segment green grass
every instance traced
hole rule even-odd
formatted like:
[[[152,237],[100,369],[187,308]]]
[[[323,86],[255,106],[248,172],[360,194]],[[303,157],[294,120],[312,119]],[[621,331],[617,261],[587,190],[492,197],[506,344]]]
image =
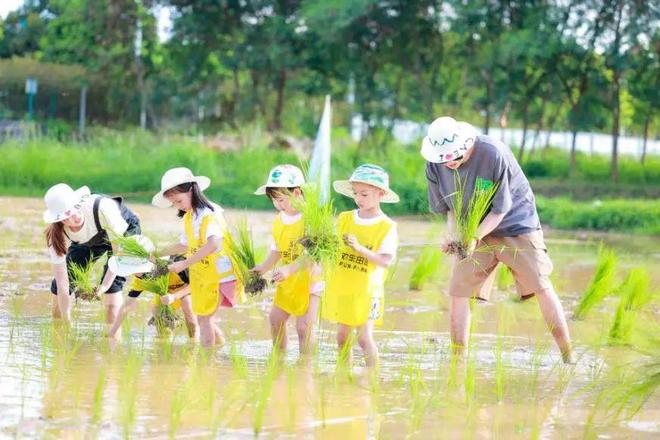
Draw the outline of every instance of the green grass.
[[[598,304],[613,291],[615,273],[617,262],[617,258],[613,250],[601,245],[599,252],[594,275],[587,289],[582,296],[572,315],[574,319],[582,319]]]
[[[253,296],[258,295],[267,287],[267,283],[265,279],[255,272],[251,270],[256,264],[256,254],[252,232],[247,223],[247,219],[243,217],[235,225],[233,234],[229,233],[225,235],[225,239],[228,254],[233,264],[237,276],[239,280],[243,285],[247,294]]]
[[[501,263],[497,269],[496,280],[496,284],[499,289],[505,291],[514,286],[515,282],[513,275],[510,268]]]
[[[620,300],[609,333],[609,342],[612,344],[630,344],[634,323],[638,319],[637,312],[645,305],[651,301],[652,296],[649,290],[650,280],[649,274],[646,270],[639,268],[635,268],[630,270],[622,285],[616,289],[620,296]]]
[[[259,136],[244,139],[245,145],[240,151],[221,152],[203,146],[196,138],[180,136],[158,136],[147,132],[98,129],[88,143],[62,142],[46,137],[21,142],[11,141],[0,145],[4,160],[0,164],[0,193],[12,195],[43,196],[47,188],[56,183],[66,182],[75,187],[87,184],[93,192],[125,195],[131,200],[148,202],[159,187],[160,178],[167,169],[178,166],[190,167],[196,174],[209,176],[213,182],[205,192],[212,200],[224,206],[237,208],[268,209],[272,207],[266,197],[251,197],[255,188],[262,184],[262,178],[276,163],[297,163],[300,159],[290,151],[268,148]],[[536,158],[522,164],[536,193],[542,222],[558,228],[576,228],[629,231],[645,234],[660,234],[660,203],[658,199],[660,183],[660,158],[650,157],[644,167],[631,158],[620,157],[620,184],[614,185],[609,182],[607,157],[578,154],[578,171],[575,177],[567,179],[568,156],[566,152],[553,150],[550,156],[542,160]],[[401,197],[401,203],[383,207],[389,215],[428,213],[428,206],[424,164],[417,144],[407,145],[389,142],[376,148],[355,144],[337,129],[333,131],[333,176],[349,175],[356,166],[365,162],[376,163],[389,171],[392,187]],[[603,198],[602,206],[596,211],[589,202],[575,202],[568,199],[555,200],[546,198],[572,194],[575,199]],[[353,208],[353,201],[347,197],[334,197],[334,205],[339,211]]]
[[[480,224],[490,209],[493,198],[497,191],[499,185],[496,183],[489,187],[479,188],[475,185],[474,193],[467,195],[466,191],[467,179],[461,179],[457,171],[454,176],[455,186],[455,191],[451,196],[451,208],[455,218],[456,226],[456,241],[450,244],[450,249],[449,253],[457,255],[461,260],[468,256],[470,244],[477,239],[477,231]]]
[[[320,186],[314,183],[308,183],[303,186],[304,199],[292,198],[291,201],[295,208],[302,213],[305,225],[305,235],[301,241],[307,253],[314,263],[320,264],[323,268],[332,268],[338,260],[341,244],[335,228],[335,214],[332,200],[322,201]]]
[[[409,289],[414,290],[422,290],[426,283],[430,281],[439,271],[442,257],[442,254],[436,246],[426,246],[421,252],[415,262],[409,281]]]

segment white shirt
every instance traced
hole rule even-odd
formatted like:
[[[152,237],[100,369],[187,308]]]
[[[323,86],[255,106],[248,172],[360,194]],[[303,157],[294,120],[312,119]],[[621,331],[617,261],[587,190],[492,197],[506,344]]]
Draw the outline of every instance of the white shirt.
[[[71,241],[78,243],[84,244],[94,237],[99,232],[94,221],[93,209],[94,201],[101,196],[93,194],[86,197],[80,210],[83,217],[83,224],[80,230],[74,232],[65,226],[64,229],[67,239],[67,248]],[[104,197],[100,202],[98,211],[100,223],[103,229],[110,234],[123,235],[128,228],[128,224],[122,216],[117,202],[111,198]],[[48,249],[50,260],[53,264],[58,264],[66,262],[66,255],[57,255],[53,247],[49,245]]]
[[[206,207],[193,211],[192,217],[193,231],[193,236],[199,236],[199,232],[202,221],[207,215],[214,215],[217,221],[210,221],[207,226],[205,235],[205,239],[215,236],[222,240],[224,232],[223,229],[226,224],[223,214],[223,210],[219,205],[210,202],[214,209],[213,211]],[[224,255],[216,260],[216,267],[219,273],[223,273],[232,270],[232,264],[230,258]],[[187,236],[184,230],[180,237],[180,243],[185,246],[189,246]],[[236,280],[236,276],[232,275],[221,279],[220,282],[226,282]],[[219,252],[222,248],[222,244],[218,250]]]

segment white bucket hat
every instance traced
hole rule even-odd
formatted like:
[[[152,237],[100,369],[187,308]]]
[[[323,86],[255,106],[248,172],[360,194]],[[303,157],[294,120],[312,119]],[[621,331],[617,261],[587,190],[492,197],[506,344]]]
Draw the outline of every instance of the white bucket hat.
[[[89,188],[84,186],[74,191],[68,184],[60,183],[51,187],[45,194],[44,199],[47,208],[42,217],[46,223],[54,223],[59,222],[68,218],[81,208],[84,201],[90,194]]]
[[[473,146],[478,134],[477,130],[469,123],[458,121],[450,117],[441,117],[434,120],[428,128],[427,134],[422,141],[421,155],[428,161],[434,163],[446,163],[462,156]]]
[[[124,277],[139,273],[146,273],[152,271],[155,265],[147,259],[130,256],[122,256],[120,255],[111,257],[108,261],[108,267],[110,271],[119,276]],[[146,250],[150,253],[154,252],[155,247],[152,241],[147,237],[143,235],[137,235],[133,238]]]
[[[333,183],[333,187],[337,193],[353,198],[354,194],[351,183],[364,183],[378,188],[384,191],[385,193],[381,200],[382,203],[395,203],[399,202],[399,196],[389,188],[389,177],[386,171],[379,166],[370,164],[363,164],[356,168],[352,174],[349,180],[338,180]]]
[[[270,172],[266,184],[258,188],[254,193],[256,195],[266,195],[266,188],[286,188],[299,187],[304,185],[305,181],[303,173],[298,167],[288,164],[275,166]]]
[[[183,167],[177,167],[169,170],[165,172],[161,179],[161,189],[152,199],[152,204],[161,208],[167,208],[173,205],[164,197],[164,193],[173,188],[181,184],[196,182],[202,191],[206,189],[210,186],[210,179],[205,176],[194,176],[190,169]]]

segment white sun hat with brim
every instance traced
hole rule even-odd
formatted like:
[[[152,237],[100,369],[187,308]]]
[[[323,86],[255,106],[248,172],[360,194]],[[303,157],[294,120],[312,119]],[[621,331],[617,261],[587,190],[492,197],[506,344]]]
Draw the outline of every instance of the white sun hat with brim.
[[[132,256],[127,256],[120,255],[116,256],[112,256],[108,261],[108,267],[110,271],[116,275],[124,277],[140,273],[144,273],[151,272],[155,266],[152,262],[145,258],[141,258]],[[152,241],[147,237],[143,235],[136,235],[134,238],[144,249],[150,253],[155,252],[155,247]]]
[[[461,157],[474,145],[478,132],[472,125],[466,122],[457,121],[453,118],[444,116],[436,119],[429,125],[427,133],[422,142],[421,154],[428,162],[437,163],[446,163]]]
[[[84,186],[74,191],[68,184],[60,183],[51,187],[45,194],[44,199],[47,209],[43,214],[43,218],[45,222],[50,224],[59,222],[68,218],[81,208],[85,198],[90,195],[90,191],[88,187]]]
[[[265,195],[267,188],[291,188],[303,186],[305,183],[303,172],[296,166],[288,164],[283,164],[275,167],[270,171],[267,182],[258,188],[254,193],[256,195]]]
[[[173,168],[165,172],[161,180],[161,189],[152,199],[152,204],[161,208],[167,208],[173,205],[164,195],[165,192],[179,185],[186,183],[197,183],[201,191],[207,189],[210,185],[210,179],[205,176],[195,176],[190,169],[183,167],[179,167],[177,168]]]
[[[361,183],[373,186],[384,191],[384,196],[379,200],[383,203],[395,203],[399,202],[399,196],[389,188],[389,177],[387,173],[382,167],[371,164],[363,164],[356,168],[352,174],[349,180],[338,180],[333,182],[333,188],[339,193],[348,197],[354,197],[354,192],[351,183]]]

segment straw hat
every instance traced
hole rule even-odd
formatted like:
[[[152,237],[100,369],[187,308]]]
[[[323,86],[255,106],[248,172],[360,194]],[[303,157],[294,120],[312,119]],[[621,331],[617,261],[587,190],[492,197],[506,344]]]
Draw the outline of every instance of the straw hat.
[[[88,187],[84,186],[74,191],[69,185],[62,183],[53,186],[45,193],[44,200],[47,208],[42,217],[46,223],[54,223],[59,222],[68,218],[81,208],[86,197],[90,195],[90,191]]]
[[[139,273],[146,273],[152,271],[155,265],[147,259],[130,256],[122,256],[120,255],[111,257],[108,261],[108,267],[110,271],[119,276],[124,277]],[[147,237],[143,235],[136,235],[135,240],[150,253],[154,252],[155,248],[153,242]]]
[[[385,193],[381,200],[382,203],[395,203],[399,202],[399,196],[389,188],[389,177],[386,171],[382,168],[376,165],[368,164],[363,164],[356,168],[352,174],[349,180],[338,180],[333,183],[333,187],[337,193],[353,198],[354,194],[351,183],[364,183],[378,188],[384,191]]]
[[[256,195],[266,195],[266,188],[286,188],[299,187],[305,184],[305,181],[303,173],[298,167],[287,164],[275,166],[270,172],[266,183],[258,188],[254,193]]]
[[[161,180],[161,189],[152,199],[152,204],[161,208],[166,208],[173,205],[164,197],[164,193],[173,188],[181,184],[188,183],[197,183],[201,191],[207,189],[210,185],[210,179],[205,176],[194,176],[190,169],[183,167],[178,167],[166,171]]]
[[[469,123],[458,121],[450,117],[440,117],[433,121],[429,127],[427,133],[422,142],[421,155],[428,161],[434,163],[445,163],[461,157],[473,146],[478,134],[477,130]]]

